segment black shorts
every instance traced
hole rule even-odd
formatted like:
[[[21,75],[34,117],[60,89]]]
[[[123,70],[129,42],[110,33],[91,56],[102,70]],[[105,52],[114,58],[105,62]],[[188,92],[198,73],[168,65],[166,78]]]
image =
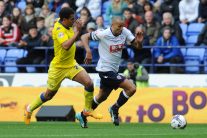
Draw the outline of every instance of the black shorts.
[[[109,89],[111,90],[119,88],[120,83],[122,83],[125,79],[125,77],[121,75],[119,75],[119,74],[112,71],[107,71],[109,72],[98,72],[101,79],[100,84],[100,88],[103,89]]]

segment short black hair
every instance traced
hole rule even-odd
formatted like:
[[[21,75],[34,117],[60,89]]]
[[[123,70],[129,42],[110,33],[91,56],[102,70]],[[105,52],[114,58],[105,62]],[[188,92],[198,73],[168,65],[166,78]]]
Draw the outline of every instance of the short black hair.
[[[64,9],[63,7],[59,13],[60,21],[63,21],[64,18],[68,19],[73,13],[74,15],[74,13],[73,9],[68,7],[64,7]]]
[[[132,9],[130,8],[124,8],[123,12],[127,11],[131,13],[133,13]]]

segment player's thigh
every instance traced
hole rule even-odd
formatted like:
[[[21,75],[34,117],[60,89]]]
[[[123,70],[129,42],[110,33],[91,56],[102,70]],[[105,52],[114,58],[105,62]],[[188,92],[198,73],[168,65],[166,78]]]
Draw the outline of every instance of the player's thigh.
[[[125,90],[126,93],[130,92],[129,93],[136,91],[136,87],[133,82],[127,79],[124,80],[124,81],[120,83],[119,87]]]
[[[58,91],[58,90],[60,87],[61,83],[65,77],[67,75],[65,75],[68,71],[66,69],[56,68],[50,67],[49,72],[48,70],[48,75],[47,88],[51,91]]]
[[[72,79],[72,80],[80,83],[86,87],[91,87],[89,86],[93,85],[93,83],[90,77],[86,71],[84,70],[86,69],[83,69],[81,70],[77,73],[76,74]]]

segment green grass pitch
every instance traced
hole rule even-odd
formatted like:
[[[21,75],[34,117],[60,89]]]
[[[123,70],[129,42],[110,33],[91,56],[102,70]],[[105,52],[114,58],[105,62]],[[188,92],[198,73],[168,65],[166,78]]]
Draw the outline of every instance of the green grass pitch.
[[[207,124],[190,124],[183,130],[175,130],[170,127],[169,124],[143,124],[133,123],[129,124],[123,123],[119,125],[121,126],[116,127],[110,123],[88,123],[89,129],[82,129],[78,123],[60,122],[39,122],[31,123],[28,127],[22,123],[4,122],[0,122],[0,138],[207,138]]]

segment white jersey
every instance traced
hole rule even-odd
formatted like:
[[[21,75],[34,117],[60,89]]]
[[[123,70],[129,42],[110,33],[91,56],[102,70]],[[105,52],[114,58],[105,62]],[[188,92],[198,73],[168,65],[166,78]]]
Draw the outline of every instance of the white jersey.
[[[122,51],[126,42],[132,42],[135,38],[134,36],[127,28],[123,27],[122,33],[118,36],[114,36],[110,28],[103,30],[98,30],[94,32],[91,33],[91,39],[95,41],[99,41],[99,45],[98,49],[100,58],[97,65],[96,70],[101,72],[105,72],[109,71],[118,72],[121,59]]]

